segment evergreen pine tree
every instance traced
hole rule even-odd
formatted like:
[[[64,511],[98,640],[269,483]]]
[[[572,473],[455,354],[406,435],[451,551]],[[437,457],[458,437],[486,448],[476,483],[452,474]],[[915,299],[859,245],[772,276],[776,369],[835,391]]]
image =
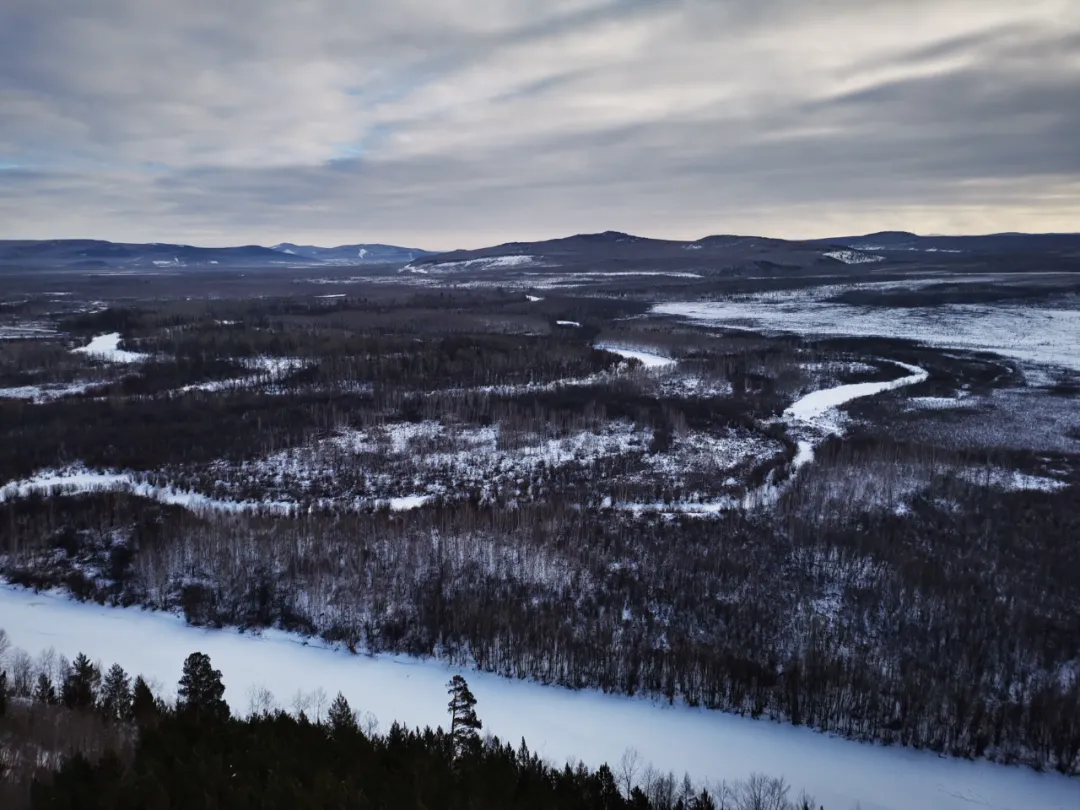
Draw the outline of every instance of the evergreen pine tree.
[[[59,702],[55,688],[47,673],[41,672],[38,676],[32,697],[35,702],[51,705],[55,705]]]
[[[190,715],[205,721],[216,721],[228,719],[229,709],[223,698],[225,688],[222,682],[222,673],[212,668],[209,656],[199,651],[188,656],[183,667],[183,672],[179,684],[177,709],[180,713]]]
[[[332,734],[338,736],[348,730],[355,730],[357,726],[355,714],[349,705],[347,699],[339,692],[329,709],[327,716],[327,722]]]
[[[8,695],[8,680],[6,671],[0,670],[0,717],[2,717],[6,714]]]
[[[132,689],[132,700],[131,713],[137,723],[144,724],[157,714],[157,703],[149,686],[140,674],[135,680]]]
[[[68,709],[91,709],[96,705],[101,679],[100,671],[88,658],[85,654],[80,653],[72,663],[71,668],[64,680],[61,690],[61,700]]]
[[[104,715],[111,720],[126,720],[130,718],[132,706],[132,695],[129,677],[119,664],[114,664],[105,676],[101,697],[100,707]]]
[[[448,709],[451,716],[450,736],[458,750],[479,741],[478,731],[483,727],[475,712],[476,699],[471,692],[465,679],[459,675],[455,675],[448,684],[448,693],[451,698],[448,705]]]

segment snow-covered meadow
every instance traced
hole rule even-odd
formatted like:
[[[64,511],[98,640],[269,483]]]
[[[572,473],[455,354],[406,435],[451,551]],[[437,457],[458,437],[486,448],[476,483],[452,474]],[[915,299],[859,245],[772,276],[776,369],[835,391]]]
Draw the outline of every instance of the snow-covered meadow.
[[[148,359],[148,355],[141,353],[127,351],[119,348],[121,337],[119,332],[95,336],[87,345],[73,349],[73,353],[79,353],[111,363],[139,363]]]
[[[652,314],[673,316],[704,325],[815,335],[869,337],[876,336],[919,340],[932,346],[990,351],[1024,361],[1080,369],[1080,309],[1004,304],[944,304],[939,306],[909,307],[857,306],[829,301],[840,293],[855,290],[873,291],[919,286],[911,282],[884,282],[759,293],[715,301],[672,302],[657,304],[651,308]]]
[[[524,736],[532,750],[555,762],[582,760],[591,765],[616,764],[627,747],[637,748],[643,760],[663,770],[688,771],[695,780],[736,780],[756,771],[783,776],[797,789],[807,789],[829,810],[967,810],[973,806],[994,810],[1075,810],[1080,807],[1080,788],[1073,779],[1020,767],[944,758],[928,752],[851,742],[789,725],[636,699],[551,687],[453,668],[435,662],[400,656],[360,656],[275,630],[256,635],[190,627],[173,615],[76,603],[63,596],[0,585],[0,622],[15,645],[35,654],[51,646],[69,658],[81,651],[106,664],[119,663],[131,672],[159,680],[169,694],[175,687],[184,657],[196,650],[207,653],[225,678],[226,698],[235,711],[246,713],[253,690],[266,687],[285,708],[298,691],[343,692],[355,709],[375,714],[384,730],[395,720],[412,727],[445,724],[445,684],[454,673],[463,672],[476,695],[485,730],[515,744]]]

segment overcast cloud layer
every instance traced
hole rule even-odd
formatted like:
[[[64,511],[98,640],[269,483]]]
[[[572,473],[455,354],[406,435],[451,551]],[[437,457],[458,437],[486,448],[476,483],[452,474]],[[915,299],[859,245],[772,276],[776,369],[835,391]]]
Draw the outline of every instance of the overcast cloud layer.
[[[87,237],[208,244],[382,241],[429,248],[466,247],[608,229],[679,238],[734,232],[799,237],[899,228],[925,232],[1080,231],[1080,3],[1075,0],[279,0],[4,0],[0,5],[0,238]]]

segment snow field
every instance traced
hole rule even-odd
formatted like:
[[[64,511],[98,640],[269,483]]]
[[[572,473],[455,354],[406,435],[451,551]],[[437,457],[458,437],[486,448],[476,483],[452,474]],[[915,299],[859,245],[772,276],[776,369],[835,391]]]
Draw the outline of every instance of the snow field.
[[[923,282],[891,282],[755,294],[719,301],[675,302],[653,305],[653,314],[677,316],[700,324],[820,335],[875,336],[918,340],[929,345],[972,350],[986,350],[1034,363],[1061,366],[1080,371],[1080,310],[1004,304],[985,305],[953,304],[930,307],[858,307],[826,300],[846,290],[913,288],[932,283],[933,279]]]
[[[677,360],[657,353],[636,348],[600,343],[595,348],[613,353],[628,359],[637,359],[648,369],[665,368],[677,365]]]
[[[95,336],[88,345],[74,349],[72,353],[80,353],[112,363],[122,363],[126,364],[143,362],[148,359],[148,355],[119,349],[121,336],[119,332]]]

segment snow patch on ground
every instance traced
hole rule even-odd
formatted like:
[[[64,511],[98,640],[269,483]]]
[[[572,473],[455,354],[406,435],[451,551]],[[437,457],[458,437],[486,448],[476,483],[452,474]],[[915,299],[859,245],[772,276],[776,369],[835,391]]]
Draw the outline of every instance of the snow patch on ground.
[[[877,255],[864,253],[853,250],[844,250],[823,253],[824,256],[835,259],[849,265],[873,263],[884,261],[884,257]]]
[[[629,359],[637,359],[648,369],[664,368],[676,365],[678,361],[672,358],[639,348],[624,347],[612,344],[600,343],[594,347],[620,356]]]
[[[65,384],[45,384],[38,386],[25,386],[0,389],[0,398],[19,399],[40,403],[51,402],[65,397],[79,395],[98,387],[106,386],[108,382],[77,382]]]
[[[438,662],[401,656],[357,656],[314,640],[271,630],[256,634],[188,627],[179,616],[76,602],[54,593],[37,593],[0,584],[0,615],[14,645],[35,654],[50,646],[69,659],[81,652],[107,665],[114,662],[175,689],[185,657],[196,650],[206,653],[223,675],[226,699],[236,713],[245,714],[252,688],[265,687],[283,704],[299,690],[310,692],[320,687],[332,695],[340,689],[355,709],[375,711],[384,730],[395,720],[411,727],[446,725],[445,684],[456,672],[465,675],[478,701],[477,709],[486,730],[512,742],[525,737],[532,750],[555,762],[583,760],[592,767],[616,763],[630,745],[660,770],[688,771],[695,780],[733,781],[757,771],[786,777],[794,791],[808,790],[825,808],[875,810],[968,810],[974,805],[995,810],[1070,810],[1077,807],[1076,781],[1054,773],[1038,773],[1026,768],[944,758],[930,752],[857,743],[792,726],[682,706],[670,706],[587,690],[571,690],[449,667]]]
[[[29,323],[18,323],[16,324],[0,324],[0,340],[38,339],[55,337],[57,333],[55,327],[49,324]]]
[[[80,353],[112,363],[121,363],[126,364],[143,362],[148,359],[148,355],[119,349],[121,338],[120,332],[98,335],[92,339],[88,345],[74,349],[72,353]]]
[[[192,384],[170,391],[168,395],[180,395],[195,391],[209,392],[211,393],[273,384],[289,374],[308,366],[311,362],[302,358],[261,356],[242,359],[242,364],[253,371],[252,375]]]
[[[411,272],[424,273],[432,272],[437,273],[465,270],[481,270],[519,267],[534,264],[535,258],[528,255],[502,255],[504,256],[485,257],[460,261],[439,262],[421,266],[407,265],[404,269]]]
[[[968,468],[959,472],[960,477],[969,482],[977,485],[991,487],[1007,491],[1031,491],[1052,492],[1067,488],[1069,484],[1048,477],[1038,476],[997,468]]]
[[[167,487],[156,487],[138,480],[133,474],[124,472],[99,472],[80,467],[71,467],[64,470],[45,470],[28,479],[12,482],[0,489],[0,502],[17,498],[25,498],[35,493],[46,496],[58,494],[67,495],[109,491],[124,492],[157,500],[163,503],[182,506],[193,511],[227,511],[234,512],[267,510],[280,513],[287,513],[293,508],[293,504],[283,502],[241,501],[217,500],[198,493]]]
[[[567,327],[572,327],[579,328],[582,326],[579,322],[567,320],[557,320],[556,323],[558,326]]]
[[[949,410],[963,408],[971,408],[977,406],[977,398],[961,396],[959,397],[914,397],[907,400],[908,407],[913,409],[928,410]]]
[[[80,494],[105,491],[124,492],[172,505],[177,505],[196,512],[260,512],[267,511],[277,514],[291,514],[298,506],[291,501],[271,500],[229,500],[213,498],[200,493],[170,487],[154,486],[141,480],[133,473],[92,471],[82,467],[72,467],[64,470],[44,470],[31,478],[9,483],[0,489],[0,502],[37,494],[45,496]],[[431,498],[427,495],[411,495],[384,499],[355,500],[352,505],[359,507],[368,506],[374,507],[385,506],[394,511],[404,511],[423,507]]]

